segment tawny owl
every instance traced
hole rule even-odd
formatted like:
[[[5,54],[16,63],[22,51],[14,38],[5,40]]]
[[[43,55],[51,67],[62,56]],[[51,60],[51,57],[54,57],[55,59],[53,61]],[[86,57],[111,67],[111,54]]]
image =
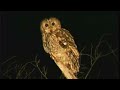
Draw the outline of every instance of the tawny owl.
[[[51,58],[56,61],[62,62],[66,67],[76,75],[77,73],[78,72],[79,72],[80,65],[79,64],[79,55],[80,55],[77,49],[77,47],[74,40],[72,35],[69,32],[69,31],[61,27],[61,25],[60,21],[56,18],[48,18],[50,19],[45,19],[41,22],[40,27],[42,35],[43,47],[46,53],[49,53]]]

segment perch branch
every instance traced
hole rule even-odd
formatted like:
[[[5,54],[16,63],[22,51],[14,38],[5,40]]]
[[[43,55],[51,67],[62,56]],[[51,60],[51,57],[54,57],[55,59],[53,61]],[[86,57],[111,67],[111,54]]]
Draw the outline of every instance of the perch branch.
[[[61,63],[63,62],[55,61],[56,64],[60,69],[64,75],[67,79],[77,79],[77,78],[72,71],[69,70],[66,66]]]

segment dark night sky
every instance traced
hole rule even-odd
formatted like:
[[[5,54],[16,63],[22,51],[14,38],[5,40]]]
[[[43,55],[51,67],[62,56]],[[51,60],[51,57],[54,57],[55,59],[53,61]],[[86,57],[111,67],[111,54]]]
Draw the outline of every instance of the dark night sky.
[[[97,11],[8,11],[2,12],[1,10],[0,15],[0,30],[1,30],[0,34],[1,36],[0,37],[2,41],[0,43],[2,43],[1,45],[2,55],[0,58],[2,60],[4,60],[12,56],[16,56],[21,58],[28,57],[28,58],[35,57],[35,55],[39,55],[39,57],[41,61],[43,64],[44,65],[48,67],[56,67],[58,67],[54,65],[54,63],[44,51],[42,45],[40,27],[39,29],[40,23],[40,21],[45,18],[54,17],[58,17],[61,22],[63,27],[69,30],[74,37],[79,50],[80,51],[84,46],[88,46],[92,43],[96,44],[97,42],[103,34],[107,33],[111,33],[111,35],[108,40],[109,42],[112,46],[113,49],[118,48],[118,19],[117,12]],[[113,73],[116,73],[112,75],[111,75],[116,68],[115,65],[111,64],[113,63],[113,59],[112,57],[110,63],[107,63],[107,61],[101,63],[104,64],[101,68],[105,70],[103,71],[102,71],[105,75],[101,76],[101,78],[104,76],[104,78],[108,78],[106,77],[113,78],[111,77],[115,78],[117,77],[116,75],[117,71]],[[52,70],[48,73],[55,73],[60,71],[56,69],[55,68],[55,72],[51,69]],[[112,66],[113,67],[112,70],[111,68],[108,68]],[[112,71],[108,70],[111,69],[111,70]]]

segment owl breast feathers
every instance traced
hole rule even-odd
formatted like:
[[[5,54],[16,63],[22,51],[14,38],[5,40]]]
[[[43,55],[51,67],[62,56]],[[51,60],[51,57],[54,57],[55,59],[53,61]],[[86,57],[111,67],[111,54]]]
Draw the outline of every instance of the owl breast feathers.
[[[74,40],[72,36],[69,32],[69,31],[63,28],[61,28],[61,25],[59,20],[55,18],[49,18],[51,19],[46,19],[42,21],[41,26],[42,37],[43,43],[43,47],[45,51],[45,52],[50,54],[50,56],[54,61],[63,63],[69,70],[75,74],[77,74],[77,72],[79,72],[80,65],[79,64],[79,53],[77,49],[77,47]]]

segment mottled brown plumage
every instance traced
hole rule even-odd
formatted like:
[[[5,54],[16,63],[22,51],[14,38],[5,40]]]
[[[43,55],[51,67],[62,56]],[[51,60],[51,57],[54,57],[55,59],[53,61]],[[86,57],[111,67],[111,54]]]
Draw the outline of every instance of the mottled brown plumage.
[[[79,64],[79,53],[77,49],[77,47],[74,40],[72,36],[69,32],[69,31],[63,28],[61,28],[61,26],[60,21],[56,18],[51,18],[49,19],[44,19],[41,23],[40,27],[42,34],[43,47],[46,53],[49,53],[51,58],[54,60],[56,61],[54,62],[60,62],[66,66],[69,70],[75,74],[77,74],[77,72],[79,72],[80,65]]]

